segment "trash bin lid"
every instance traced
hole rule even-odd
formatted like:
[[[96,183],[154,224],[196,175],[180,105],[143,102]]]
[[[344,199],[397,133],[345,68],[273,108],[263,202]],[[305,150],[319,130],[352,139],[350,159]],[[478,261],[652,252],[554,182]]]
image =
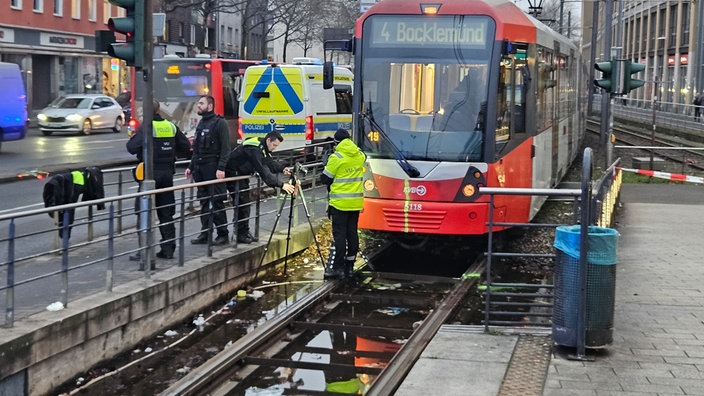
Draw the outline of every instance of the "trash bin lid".
[[[616,263],[617,245],[619,234],[616,229],[594,226],[588,226],[588,253],[587,255],[588,263],[593,264],[610,265]],[[558,226],[556,229],[554,247],[573,258],[580,259],[580,245],[581,225],[571,225],[569,226]]]

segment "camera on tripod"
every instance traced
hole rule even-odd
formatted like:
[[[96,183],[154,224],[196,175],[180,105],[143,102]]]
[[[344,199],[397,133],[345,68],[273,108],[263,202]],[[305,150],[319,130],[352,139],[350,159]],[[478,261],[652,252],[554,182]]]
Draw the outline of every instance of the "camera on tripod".
[[[297,173],[302,173],[303,175],[307,175],[308,169],[303,166],[300,162],[296,162],[294,165],[294,172]]]

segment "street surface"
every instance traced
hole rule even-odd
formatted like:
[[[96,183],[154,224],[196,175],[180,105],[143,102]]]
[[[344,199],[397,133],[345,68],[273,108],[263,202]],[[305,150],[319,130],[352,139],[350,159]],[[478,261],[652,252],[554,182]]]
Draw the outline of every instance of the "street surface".
[[[32,126],[27,133],[27,137],[22,140],[3,143],[0,153],[0,163],[2,167],[0,171],[0,180],[5,182],[9,179],[15,178],[20,174],[31,177],[32,173],[39,171],[54,172],[68,169],[74,167],[93,165],[99,166],[103,164],[136,162],[135,158],[126,151],[125,144],[129,138],[126,128],[120,133],[97,131],[90,135],[79,135],[71,133],[57,133],[50,136],[43,136],[38,128]],[[8,204],[3,202],[2,209]]]

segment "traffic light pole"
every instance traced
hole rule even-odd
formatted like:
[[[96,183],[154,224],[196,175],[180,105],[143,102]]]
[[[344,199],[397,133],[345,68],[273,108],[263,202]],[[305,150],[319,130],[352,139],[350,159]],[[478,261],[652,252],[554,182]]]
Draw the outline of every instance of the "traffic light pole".
[[[603,148],[610,139],[609,136],[610,132],[608,122],[609,116],[611,112],[611,97],[610,93],[606,93],[606,95],[602,94],[601,113],[602,114],[600,126],[600,144]],[[603,44],[604,56],[607,56],[606,51],[607,49],[611,49],[612,45],[612,31],[613,11],[614,5],[613,0],[605,0],[605,15],[604,19],[605,23],[605,27],[603,38]]]
[[[144,41],[143,55],[144,54],[143,66],[141,70],[145,89],[143,97],[142,126],[143,132],[142,136],[143,140],[144,178],[142,185],[142,191],[146,193],[155,189],[155,183],[153,175],[153,114],[154,110],[153,101],[153,89],[152,66],[153,62],[152,23],[152,0],[144,0]],[[153,195],[144,194],[140,202],[140,213],[146,214],[140,217],[141,221],[139,234],[140,246],[146,247],[145,252],[142,256],[142,260],[145,270],[145,277],[149,277],[153,256],[153,210]],[[137,67],[134,73],[138,76],[140,71]]]
[[[657,75],[654,78],[653,92],[652,101],[652,125],[651,138],[650,161],[649,159],[650,170],[654,170],[654,151],[653,147],[655,146],[656,124],[656,116],[657,108],[659,105],[658,97],[659,93],[658,86],[659,79]]]

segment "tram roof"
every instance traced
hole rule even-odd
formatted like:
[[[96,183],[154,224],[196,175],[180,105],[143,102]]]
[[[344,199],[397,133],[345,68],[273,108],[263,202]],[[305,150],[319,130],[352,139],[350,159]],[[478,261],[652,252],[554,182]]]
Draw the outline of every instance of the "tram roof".
[[[519,42],[536,42],[536,23],[542,24],[536,20],[531,18],[512,2],[508,0],[440,0],[436,1],[418,0],[413,1],[405,0],[385,0],[375,4],[356,22],[355,37],[360,38],[362,34],[362,26],[366,18],[373,15],[386,14],[411,15],[422,15],[421,4],[427,4],[440,5],[437,15],[484,15],[489,16],[496,21],[496,40],[506,39]]]

